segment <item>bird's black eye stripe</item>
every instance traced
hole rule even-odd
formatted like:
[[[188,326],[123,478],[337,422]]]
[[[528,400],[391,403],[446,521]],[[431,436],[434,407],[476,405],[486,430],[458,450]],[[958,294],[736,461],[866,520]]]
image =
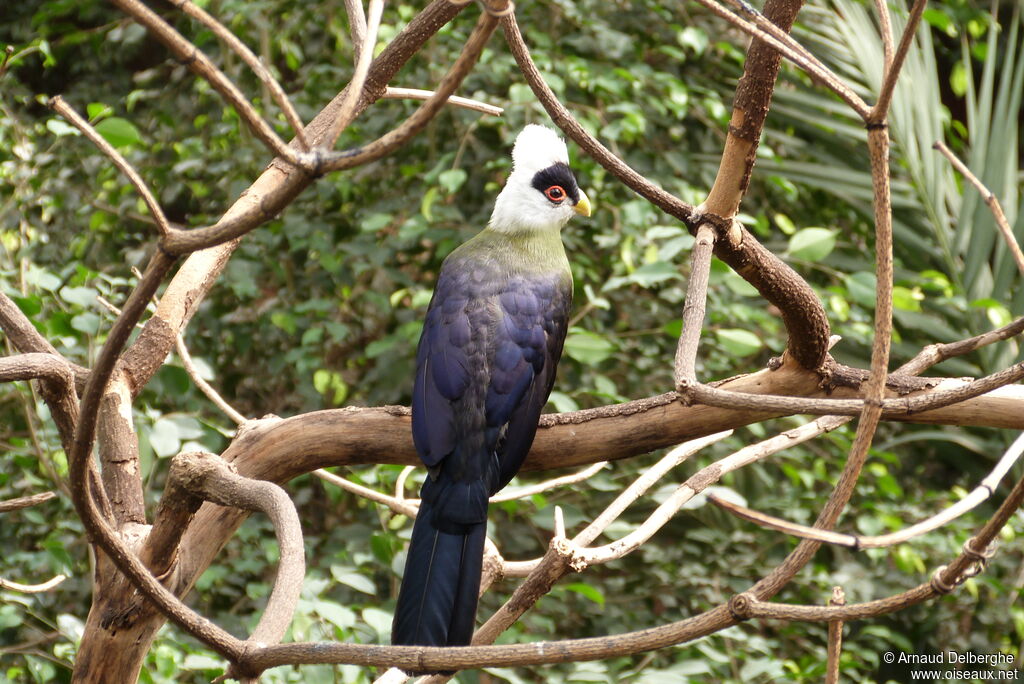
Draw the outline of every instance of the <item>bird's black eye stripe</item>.
[[[574,206],[579,200],[580,195],[578,186],[572,172],[567,164],[559,162],[536,173],[533,178],[531,183],[534,188],[543,193],[552,186],[559,186],[563,188],[570,201]]]

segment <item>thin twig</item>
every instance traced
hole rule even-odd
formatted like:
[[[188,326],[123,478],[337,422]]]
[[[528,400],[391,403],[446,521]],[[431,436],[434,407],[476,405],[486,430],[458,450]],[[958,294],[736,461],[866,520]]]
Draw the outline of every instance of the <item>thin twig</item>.
[[[733,431],[729,430],[686,442],[672,449],[653,466],[644,470],[639,477],[618,495],[587,527],[574,537],[573,543],[581,547],[589,546],[637,499],[669,472],[699,451],[731,435]],[[638,530],[646,525],[650,532],[641,532],[649,538],[660,526],[654,527],[649,524],[653,514]],[[621,557],[627,552],[621,551],[617,557]],[[678,508],[670,513],[677,513]]]
[[[946,157],[957,171],[974,186],[981,195],[983,200],[993,214],[997,227],[1013,257],[1020,272],[1024,275],[1024,254],[1014,235],[1011,227],[996,195],[984,185],[956,155],[947,147],[942,140],[934,142],[933,147]]]
[[[0,513],[4,513],[20,509],[37,505],[58,497],[54,492],[43,492],[38,494],[1,501],[0,502]]]
[[[366,15],[363,9],[361,0],[343,0],[349,20],[350,28],[350,33],[353,46],[353,62],[357,63],[363,51],[363,46],[365,45],[367,32],[367,22]]]
[[[313,472],[318,478],[335,485],[351,493],[387,506],[393,511],[407,516],[414,519],[419,508],[405,499],[398,499],[350,481],[326,470],[318,469]]]
[[[59,574],[45,582],[40,584],[24,584],[0,578],[0,589],[8,590],[23,593],[41,593],[52,589],[67,579],[67,575]]]
[[[447,99],[448,104],[494,116],[500,116],[505,112],[503,108],[472,99],[453,95]],[[427,100],[434,95],[434,91],[422,89],[395,87],[389,86],[384,94],[383,99],[404,99]]]
[[[78,129],[102,152],[111,159],[114,164],[129,180],[139,193],[153,218],[161,235],[166,236],[172,229],[158,202],[142,178],[131,164],[59,95],[49,99],[48,105]]]
[[[982,334],[950,343],[927,345],[912,359],[896,370],[894,374],[904,374],[911,375],[918,374],[930,367],[950,358],[966,354],[993,343],[1012,338],[1024,332],[1024,316],[1004,326]]]
[[[457,59],[438,85],[436,91],[408,118],[397,127],[371,143],[348,150],[328,153],[323,158],[322,169],[327,172],[351,168],[377,160],[404,144],[425,127],[440,110],[476,63],[499,20],[486,11],[481,16]]]
[[[820,530],[795,523],[748,508],[712,495],[708,497],[712,502],[736,516],[750,521],[763,527],[806,539],[857,549],[887,547],[902,543],[943,526],[965,514],[992,496],[1001,480],[1024,453],[1024,433],[1022,433],[1007,450],[987,477],[964,498],[939,513],[913,525],[885,535],[864,536]]]
[[[364,35],[357,49],[354,72],[341,104],[324,137],[323,148],[333,148],[338,137],[351,123],[355,117],[358,103],[363,93],[377,38],[383,6],[383,0],[370,0],[368,8]]]
[[[303,123],[294,107],[282,87],[259,58],[232,32],[225,27],[215,18],[190,0],[167,0],[209,29],[244,61],[269,91],[271,96],[280,108],[293,131],[301,149],[309,152],[309,145],[305,135]]]
[[[696,381],[696,358],[706,311],[708,282],[715,238],[715,233],[711,226],[705,223],[698,228],[695,242],[691,252],[691,267],[682,316],[682,327],[674,359],[674,379],[677,386],[684,380]]]
[[[411,474],[416,470],[416,466],[405,466],[396,478],[395,489],[395,498],[401,501],[406,499],[404,492],[406,482]]]
[[[750,591],[733,597],[730,603],[730,611],[738,620],[756,617],[775,619],[828,622],[838,620],[848,621],[875,617],[897,611],[950,592],[971,576],[978,574],[984,567],[992,553],[991,545],[996,535],[1024,502],[1024,477],[1021,477],[995,513],[972,538],[965,543],[962,551],[950,564],[940,567],[929,581],[902,593],[865,603],[840,606],[805,606],[771,603],[757,599]]]
[[[498,503],[520,499],[560,487],[585,481],[602,470],[609,462],[601,461],[577,472],[530,485],[512,488],[507,488],[489,498],[489,503]]]
[[[828,623],[827,669],[826,670],[826,684],[839,684],[840,661],[842,646],[843,623],[840,619]],[[833,588],[832,596],[828,603],[829,606],[842,606],[846,604],[845,595],[841,587],[837,586]]]
[[[735,14],[725,9],[714,0],[696,0],[702,5],[721,18],[752,37],[769,45],[815,80],[834,92],[855,111],[862,116],[866,115],[870,108],[841,78],[789,34],[782,30],[748,4],[739,0],[726,0],[726,2],[752,19],[753,23],[744,20]]]
[[[208,81],[227,103],[231,105],[257,138],[261,140],[273,153],[294,166],[310,169],[313,164],[293,148],[288,146],[260,116],[251,103],[239,89],[222,71],[217,68],[210,58],[139,0],[110,0],[114,5],[131,16],[148,30],[151,35],[162,43],[196,74]]]
[[[886,119],[897,80],[912,43],[925,7],[928,0],[915,0],[908,17],[900,42],[885,74],[879,93],[877,102],[868,114],[862,118],[870,125],[881,125]]]
[[[892,70],[894,47],[894,38],[891,20],[886,0],[875,0],[875,6],[879,21],[880,33],[883,44],[883,74],[887,73]]]
[[[235,409],[203,378],[195,365],[186,345],[182,334],[178,333],[176,337],[176,350],[188,375],[204,395],[208,398],[237,425],[242,425],[249,420]]]
[[[856,415],[862,412],[866,399],[846,399],[810,398],[728,391],[702,384],[688,386],[684,384],[680,391],[691,402],[732,409],[745,409],[787,415],[799,413],[817,415]],[[955,388],[945,389],[942,385],[949,385],[959,381],[950,379],[944,381],[937,389],[919,392],[909,396],[886,398],[879,403],[886,419],[903,417],[948,406],[986,393],[1024,378],[1024,361],[985,377],[965,383]]]

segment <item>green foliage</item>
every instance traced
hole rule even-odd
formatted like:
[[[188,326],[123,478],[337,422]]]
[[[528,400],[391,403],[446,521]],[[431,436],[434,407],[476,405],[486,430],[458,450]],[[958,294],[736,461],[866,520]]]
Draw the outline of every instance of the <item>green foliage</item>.
[[[321,179],[276,220],[245,238],[188,329],[187,342],[204,375],[245,415],[288,415],[335,406],[408,403],[415,343],[440,261],[483,225],[510,162],[506,152],[521,126],[547,120],[497,35],[460,92],[506,108],[500,120],[450,108],[405,148],[370,167]],[[216,95],[104,2],[16,2],[0,21],[0,35],[16,49],[0,84],[0,285],[63,355],[88,366],[113,319],[98,297],[120,306],[152,247],[154,230],[132,186],[85,139],[41,104],[60,92],[141,171],[172,219],[192,226],[212,221],[263,168],[269,157]],[[892,117],[897,276],[897,362],[929,342],[958,340],[1021,314],[1024,290],[982,204],[929,146],[944,137],[1000,198],[1020,234],[1019,118],[1024,70],[1017,6],[993,14],[966,0],[931,3],[896,95]],[[582,123],[642,174],[696,204],[714,179],[745,42],[693,3],[523,2],[516,12],[542,73]],[[787,68],[770,116],[742,219],[759,238],[814,283],[842,340],[835,353],[847,363],[866,364],[874,302],[870,180],[862,128],[835,99]],[[668,391],[693,237],[575,153],[581,184],[596,205],[592,220],[574,222],[565,233],[576,279],[576,307],[551,409],[574,410]],[[558,584],[501,642],[612,634],[679,619],[725,601],[783,558],[792,542],[695,504],[634,555]],[[309,572],[290,638],[386,643],[409,521],[306,476],[288,484],[303,519]],[[90,591],[87,545],[66,495],[38,507],[4,515],[2,577],[37,582],[61,571],[71,577],[56,591],[33,596],[0,591],[0,680],[67,682]],[[821,681],[826,629],[819,624],[742,625],[696,642],[634,658],[488,673],[497,680],[558,682]],[[843,526],[869,534],[897,529],[953,503],[984,474],[1004,440],[991,430],[885,429]],[[848,626],[842,671],[850,680],[883,681],[890,676],[878,658],[884,650],[1014,650],[1024,636],[1024,610],[1005,604],[1018,572],[1012,552],[1003,552],[966,590],[896,615]],[[350,77],[348,29],[342,3],[220,0],[209,7],[262,56],[308,120]],[[977,514],[897,549],[860,553],[823,549],[781,599],[820,604],[839,583],[856,602],[906,589],[951,557],[989,507]],[[136,403],[147,496],[156,500],[169,456],[184,448],[224,449],[232,429],[172,357]],[[754,370],[786,347],[783,323],[745,281],[715,261],[698,371],[703,379]],[[839,470],[852,433],[842,430],[725,478],[721,487],[760,509],[810,525]],[[195,607],[238,635],[250,631],[269,591],[277,551],[268,522],[249,519],[196,586]],[[536,557],[545,549],[557,504],[571,529],[599,512],[653,457],[615,463],[584,484],[494,507],[492,534],[509,559]],[[62,487],[66,461],[43,403],[27,384],[2,386],[0,499]],[[840,0],[809,4],[796,35],[867,94],[877,88],[881,53],[868,3]],[[193,640],[168,627],[147,659],[143,682],[209,682],[222,663]],[[472,26],[470,8],[398,75],[394,85],[426,87],[440,78]],[[287,126],[256,80],[207,32],[170,11],[168,18],[220,64],[286,137]],[[389,100],[374,105],[342,138],[344,147],[375,139],[409,114],[416,104]],[[751,427],[672,473],[667,491],[701,464],[798,422],[789,418]],[[352,667],[269,671],[265,682],[371,682],[371,673]],[[978,374],[1021,356],[1012,341],[992,351],[943,364],[944,374]],[[381,464],[344,473],[359,484],[393,492],[401,468]],[[603,541],[632,531],[667,493],[665,487],[640,500]],[[388,3],[381,37],[392,37],[421,4]],[[497,608],[512,586],[506,582],[484,597],[481,614]]]

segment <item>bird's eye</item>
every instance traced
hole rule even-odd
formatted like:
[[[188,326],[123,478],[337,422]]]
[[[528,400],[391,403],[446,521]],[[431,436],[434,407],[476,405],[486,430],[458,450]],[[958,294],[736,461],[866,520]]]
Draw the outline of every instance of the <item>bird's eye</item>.
[[[565,199],[566,195],[565,190],[560,186],[555,185],[547,188],[544,192],[545,196],[552,202],[559,202]]]

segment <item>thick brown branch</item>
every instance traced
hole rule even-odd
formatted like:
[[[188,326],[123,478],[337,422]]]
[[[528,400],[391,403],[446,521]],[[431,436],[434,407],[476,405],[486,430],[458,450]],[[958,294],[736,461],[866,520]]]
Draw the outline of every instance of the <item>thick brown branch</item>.
[[[229,464],[213,454],[192,451],[175,457],[181,464],[178,473],[180,486],[194,495],[219,505],[267,514],[274,528],[280,552],[279,566],[266,608],[248,642],[277,643],[284,636],[299,598],[305,571],[304,551],[301,527],[294,504],[284,490],[270,482],[239,476]]]
[[[748,188],[760,137],[770,105],[781,62],[781,54],[770,44],[756,37],[748,48],[743,74],[737,85],[728,135],[717,177],[705,203],[707,210],[715,215],[727,218],[734,217]],[[767,0],[762,13],[782,31],[788,33],[802,5],[802,0]]]
[[[85,368],[67,361],[47,339],[42,336],[16,304],[7,294],[0,292],[0,328],[17,350],[23,353],[38,353],[47,354],[63,360],[74,374],[76,388],[83,387],[89,371]]]
[[[115,374],[101,398],[97,426],[97,443],[102,466],[101,475],[104,489],[110,501],[115,523],[120,526],[127,522],[144,524],[146,520],[138,440],[133,421],[131,398],[127,383],[121,376]]]
[[[842,645],[843,622],[839,620],[829,621],[828,630],[827,663],[826,674],[826,684],[839,684],[840,661]],[[835,586],[833,590],[832,597],[829,601],[828,606],[842,606],[846,605],[845,594],[840,586]]]

